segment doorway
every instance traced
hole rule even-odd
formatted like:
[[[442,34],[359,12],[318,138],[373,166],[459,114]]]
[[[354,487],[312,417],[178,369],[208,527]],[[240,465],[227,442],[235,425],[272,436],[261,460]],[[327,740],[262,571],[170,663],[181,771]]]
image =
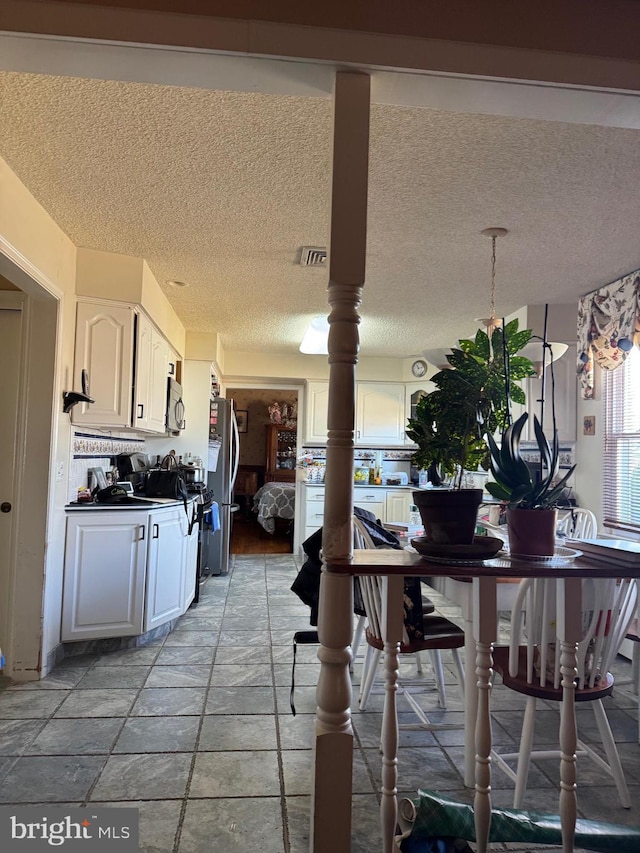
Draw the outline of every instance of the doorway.
[[[244,431],[240,432],[239,471],[233,498],[240,508],[235,514],[231,542],[231,554],[292,553],[295,517],[295,468],[298,451],[297,415],[298,409],[298,388],[291,386],[249,388],[236,385],[226,389],[226,396],[234,400],[236,413],[240,412]],[[272,502],[269,494],[274,493],[280,491]],[[278,436],[282,439],[278,447]]]
[[[16,681],[37,680],[42,674],[44,636],[47,620],[45,604],[45,562],[47,553],[53,435],[52,403],[54,396],[58,317],[58,300],[5,256],[0,253],[0,332],[4,344],[3,381],[5,404],[0,410],[0,439],[4,457],[0,465],[0,539],[0,643],[5,657],[4,676]],[[59,631],[59,603],[52,602],[51,632]],[[48,582],[57,574],[54,567]]]

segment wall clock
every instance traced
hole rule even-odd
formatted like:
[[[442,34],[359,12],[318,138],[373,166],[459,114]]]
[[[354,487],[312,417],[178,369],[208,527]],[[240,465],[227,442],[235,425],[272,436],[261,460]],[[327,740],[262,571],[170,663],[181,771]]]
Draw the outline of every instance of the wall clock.
[[[414,361],[411,367],[412,374],[417,378],[421,378],[425,376],[427,372],[427,364],[423,359],[419,359]]]

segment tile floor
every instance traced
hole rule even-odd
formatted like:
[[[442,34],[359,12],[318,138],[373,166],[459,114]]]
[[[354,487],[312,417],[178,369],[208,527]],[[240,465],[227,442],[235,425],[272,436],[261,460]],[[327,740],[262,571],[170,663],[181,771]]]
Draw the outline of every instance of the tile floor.
[[[312,736],[318,668],[315,646],[299,647],[295,698],[298,716],[290,713],[289,696],[293,631],[308,628],[308,610],[289,589],[297,569],[292,555],[235,556],[230,576],[206,580],[199,604],[181,618],[175,631],[149,646],[104,655],[67,658],[49,677],[37,683],[5,689],[0,695],[0,804],[126,805],[140,809],[140,850],[150,853],[302,853],[307,850]],[[471,801],[461,779],[463,731],[432,732],[402,731],[399,754],[399,790],[411,797],[420,786],[436,788],[449,796]],[[354,712],[355,741],[352,852],[380,850],[377,808],[380,768],[378,745],[383,695],[373,694],[367,713]],[[637,742],[637,712],[632,699],[621,694],[608,702],[609,718],[619,745],[633,802],[640,803],[640,747]],[[637,822],[637,811],[621,809],[612,783],[589,764],[579,765],[581,815],[630,825]],[[515,746],[523,700],[498,686],[494,691],[494,741],[507,751]],[[557,771],[555,761],[532,768],[529,809],[557,811]],[[448,710],[431,713],[432,718],[462,719],[462,703],[452,672],[448,670]],[[557,729],[557,715],[545,705],[538,714],[540,737],[551,742]],[[509,806],[512,785],[497,769],[494,774],[494,805]],[[580,709],[583,738],[592,739],[595,731],[591,710]],[[431,596],[442,613],[456,618],[458,611],[433,592]],[[437,707],[433,689],[422,700],[429,709]],[[494,849],[529,850],[530,846],[497,844]],[[401,720],[414,720],[400,698]]]

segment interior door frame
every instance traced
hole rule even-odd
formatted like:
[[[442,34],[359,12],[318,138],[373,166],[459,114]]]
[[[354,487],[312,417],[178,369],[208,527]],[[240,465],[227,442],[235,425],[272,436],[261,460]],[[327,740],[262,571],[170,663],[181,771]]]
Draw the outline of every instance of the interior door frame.
[[[16,682],[40,679],[43,669],[43,627],[47,560],[52,558],[49,547],[49,533],[53,517],[54,464],[57,447],[57,409],[53,402],[61,397],[60,357],[62,292],[42,273],[0,236],[0,273],[21,291],[3,291],[0,296],[3,303],[22,304],[22,337],[19,372],[19,390],[14,463],[14,504],[11,527],[12,545],[7,594],[10,598],[8,608],[8,641],[4,673]]]

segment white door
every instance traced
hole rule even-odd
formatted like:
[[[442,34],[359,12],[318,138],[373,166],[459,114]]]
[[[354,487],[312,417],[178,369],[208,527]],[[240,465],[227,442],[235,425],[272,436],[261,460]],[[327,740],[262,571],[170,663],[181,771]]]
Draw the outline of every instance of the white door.
[[[15,470],[19,380],[22,330],[22,311],[18,310],[0,308],[0,339],[3,345],[3,379],[2,383],[3,403],[0,409],[0,483],[0,557],[0,645],[8,663],[11,647],[12,556],[15,509]]]

